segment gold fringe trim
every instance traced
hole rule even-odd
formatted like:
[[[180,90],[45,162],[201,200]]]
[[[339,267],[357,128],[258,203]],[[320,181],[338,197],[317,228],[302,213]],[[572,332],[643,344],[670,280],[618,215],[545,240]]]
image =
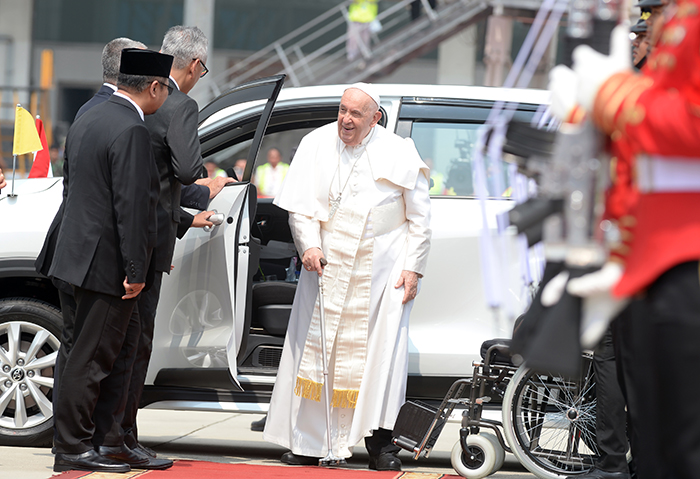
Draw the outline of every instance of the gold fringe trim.
[[[294,394],[303,398],[320,402],[323,384],[305,378],[297,377],[294,390]],[[334,389],[331,401],[332,407],[339,408],[346,408],[355,409],[359,393],[359,390],[341,389]]]
[[[334,388],[331,403],[333,407],[340,408],[349,408],[354,409],[356,406],[359,390],[354,390],[346,389],[340,390]]]
[[[306,399],[310,399],[320,403],[321,400],[321,393],[323,385],[322,383],[318,383],[309,379],[297,377],[296,384],[294,390],[295,395],[299,396]]]

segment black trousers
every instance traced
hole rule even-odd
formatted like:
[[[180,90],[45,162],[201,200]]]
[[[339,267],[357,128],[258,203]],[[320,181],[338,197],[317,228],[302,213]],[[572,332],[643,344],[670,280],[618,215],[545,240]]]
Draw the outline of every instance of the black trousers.
[[[61,309],[63,325],[60,339],[61,343],[56,361],[54,372],[54,383],[52,395],[52,400],[54,412],[57,408],[59,401],[60,383],[65,363],[72,348],[75,322],[75,311],[77,307],[73,293],[69,293],[63,288],[59,287],[58,292]],[[56,430],[54,430],[54,439],[56,439]],[[56,452],[54,447],[53,453]]]
[[[376,457],[381,454],[388,453],[397,454],[400,450],[400,448],[391,442],[392,436],[392,431],[386,429],[381,428],[374,430],[372,436],[365,437],[365,446],[370,456]]]
[[[596,418],[596,433],[600,456],[596,462],[597,468],[609,472],[626,472],[628,468],[626,454],[628,446],[627,435],[626,404],[618,379],[612,329],[610,327],[594,351],[593,364],[596,377],[596,393],[597,397]]]
[[[133,448],[138,444],[138,435],[136,419],[152,351],[152,345],[154,333],[155,316],[162,284],[162,272],[156,272],[153,285],[138,297],[137,308],[141,324],[134,364],[128,388],[128,396],[124,415],[120,422],[124,435],[124,442],[128,447]]]
[[[700,477],[700,416],[697,405],[700,397],[700,272],[698,260],[678,265],[667,271],[650,286],[644,295],[631,304],[629,322],[623,330],[624,338],[635,363],[631,372],[622,375],[628,383],[629,406],[633,422],[634,438],[632,442],[638,477],[642,479],[685,479]]]
[[[125,415],[128,399],[130,380],[133,374],[141,330],[141,322],[138,308],[136,305],[132,311],[126,333],[124,343],[114,364],[111,374],[101,381],[100,388],[100,395],[93,414],[93,418],[95,425],[95,432],[93,436],[93,446],[121,446],[124,442],[124,433],[121,425]]]
[[[644,419],[637,416],[639,408],[635,402],[636,396],[630,390],[634,381],[633,374],[639,371],[643,372],[646,368],[643,364],[643,360],[634,356],[636,349],[633,344],[634,338],[633,318],[635,310],[641,306],[638,300],[632,300],[630,304],[619,314],[611,324],[616,361],[618,382],[627,406],[627,435],[632,452],[632,460],[630,464],[630,472],[636,473],[638,462],[635,455],[635,445],[638,441],[638,429]]]
[[[54,452],[59,453],[79,454],[94,448],[93,437],[95,430],[95,423],[93,417],[100,395],[102,381],[111,376],[111,384],[123,383],[123,377],[127,372],[115,364],[123,348],[132,349],[133,345],[125,344],[136,300],[123,300],[119,297],[95,292],[76,287],[75,292],[76,307],[72,348],[61,365],[61,372],[54,404],[54,421],[55,429]],[[126,397],[126,390],[112,392]]]

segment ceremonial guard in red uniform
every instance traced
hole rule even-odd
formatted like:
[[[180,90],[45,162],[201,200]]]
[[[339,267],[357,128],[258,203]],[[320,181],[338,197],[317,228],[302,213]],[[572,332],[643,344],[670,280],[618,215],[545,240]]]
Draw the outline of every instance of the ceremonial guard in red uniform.
[[[620,216],[620,223],[627,226],[624,245],[616,251],[624,266],[622,276],[613,289],[614,296],[633,298],[628,310],[629,318],[628,343],[637,362],[627,389],[630,400],[628,405],[634,417],[640,418],[634,425],[637,438],[633,452],[638,464],[638,477],[655,479],[700,477],[700,418],[696,406],[700,393],[700,234],[700,25],[700,0],[680,0],[666,8],[663,26],[657,24],[652,35],[653,49],[643,73],[610,69],[609,58],[588,52],[575,57],[574,69],[579,77],[581,104],[591,106],[596,125],[612,139],[617,148],[633,155],[632,177],[640,194],[628,213]],[[613,73],[597,80],[584,72],[595,66]],[[586,84],[593,95],[586,100]],[[608,201],[609,209],[616,205]]]

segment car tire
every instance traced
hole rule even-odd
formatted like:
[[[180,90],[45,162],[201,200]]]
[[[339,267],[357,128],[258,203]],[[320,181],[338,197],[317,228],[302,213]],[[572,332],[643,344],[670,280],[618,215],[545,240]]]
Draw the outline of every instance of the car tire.
[[[53,409],[52,405],[54,368],[59,349],[62,326],[62,316],[57,308],[45,302],[26,298],[10,298],[0,300],[0,369],[0,445],[42,447],[51,445],[53,436]],[[25,415],[17,414],[17,403],[19,399]],[[10,397],[3,398],[9,391]]]

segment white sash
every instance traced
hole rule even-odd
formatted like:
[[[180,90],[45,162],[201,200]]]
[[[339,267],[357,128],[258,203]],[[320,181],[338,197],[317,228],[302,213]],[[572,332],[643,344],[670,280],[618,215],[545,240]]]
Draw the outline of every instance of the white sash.
[[[326,334],[326,350],[333,373],[333,393],[331,403],[333,407],[354,408],[356,404],[367,355],[367,345],[374,237],[390,232],[403,224],[406,220],[403,197],[394,202],[371,209],[372,225],[372,235],[367,237],[365,230],[368,214],[362,214],[342,205],[334,216],[332,222],[322,223],[322,227],[330,233],[325,255],[328,263],[321,278],[324,283],[324,303]],[[323,383],[319,304],[317,299],[307,337],[294,391],[296,395],[320,402]]]

